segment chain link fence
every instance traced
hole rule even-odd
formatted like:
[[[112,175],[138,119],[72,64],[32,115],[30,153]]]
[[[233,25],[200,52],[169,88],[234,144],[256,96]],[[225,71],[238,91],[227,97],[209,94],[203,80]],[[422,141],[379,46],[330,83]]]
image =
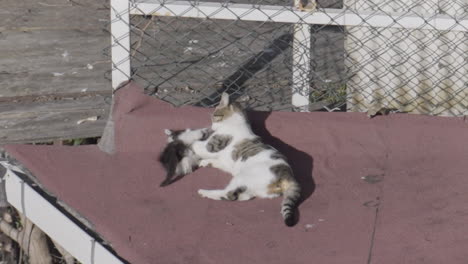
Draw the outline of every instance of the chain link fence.
[[[129,8],[124,10],[111,6],[115,15],[111,22],[129,29],[120,34],[113,30],[113,48],[118,47],[129,55],[113,59],[113,71],[137,81],[148,93],[177,106],[190,105],[209,107],[215,106],[222,92],[226,91],[248,108],[257,110],[350,111],[367,112],[373,114],[383,111],[405,112],[436,115],[459,116],[468,115],[468,0],[318,0],[314,2],[279,0],[194,1],[169,1],[148,0],[129,2]],[[129,72],[120,68],[128,61],[132,64]],[[128,46],[124,45],[129,35]]]

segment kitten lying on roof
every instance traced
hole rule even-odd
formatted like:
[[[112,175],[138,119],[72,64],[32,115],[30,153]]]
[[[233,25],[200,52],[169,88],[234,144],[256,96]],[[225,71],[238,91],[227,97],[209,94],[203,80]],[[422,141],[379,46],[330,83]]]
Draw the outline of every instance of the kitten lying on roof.
[[[168,137],[168,143],[159,158],[159,160],[167,171],[166,178],[160,185],[162,187],[166,186],[182,178],[183,176],[192,172],[198,168],[200,160],[198,156],[194,154],[190,147],[190,143],[201,140],[202,141],[207,139],[212,132],[212,130],[208,128],[196,129],[175,130],[165,129],[165,133]]]

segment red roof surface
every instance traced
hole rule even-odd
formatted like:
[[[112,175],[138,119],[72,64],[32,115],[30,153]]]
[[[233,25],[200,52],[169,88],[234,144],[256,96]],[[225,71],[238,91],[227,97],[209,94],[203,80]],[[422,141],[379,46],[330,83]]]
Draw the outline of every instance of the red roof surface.
[[[257,199],[246,202],[215,201],[201,198],[196,194],[199,188],[221,188],[228,183],[229,176],[215,169],[203,168],[164,189],[158,186],[164,178],[163,169],[157,161],[158,155],[165,143],[164,128],[204,127],[209,125],[209,109],[187,107],[175,108],[166,103],[144,95],[133,83],[117,92],[114,114],[116,125],[116,153],[112,155],[101,152],[96,146],[67,147],[63,146],[8,145],[6,150],[29,169],[49,191],[75,209],[94,224],[96,231],[109,241],[120,256],[135,264],[158,263],[270,263],[375,263],[384,264],[407,263],[465,263],[468,259],[468,149],[468,125],[462,118],[445,118],[400,114],[369,119],[361,113],[252,113],[253,127],[268,142],[288,156],[294,171],[304,188],[306,200],[300,207],[300,221],[294,228],[285,227],[279,212],[281,199],[265,200]]]

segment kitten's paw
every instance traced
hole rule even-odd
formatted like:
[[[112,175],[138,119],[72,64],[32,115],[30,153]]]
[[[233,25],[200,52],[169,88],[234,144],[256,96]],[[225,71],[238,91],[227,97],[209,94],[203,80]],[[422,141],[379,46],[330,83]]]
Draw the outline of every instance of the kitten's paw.
[[[211,162],[208,160],[201,160],[199,163],[199,167],[211,167]]]
[[[201,129],[202,135],[200,139],[198,140],[204,141],[208,139],[214,132],[211,128],[203,128],[205,129]]]
[[[217,190],[208,190],[200,189],[199,188],[198,193],[201,197],[216,200],[221,200],[221,196],[219,195],[219,191]]]

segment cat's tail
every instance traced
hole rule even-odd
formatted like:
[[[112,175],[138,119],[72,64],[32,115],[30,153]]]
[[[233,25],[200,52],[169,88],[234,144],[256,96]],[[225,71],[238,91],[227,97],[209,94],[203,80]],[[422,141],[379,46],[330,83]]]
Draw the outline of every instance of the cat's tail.
[[[281,208],[281,212],[285,223],[288,226],[294,226],[297,219],[296,215],[298,203],[299,203],[301,195],[301,190],[300,186],[296,181],[292,180],[288,180],[286,186],[283,191],[283,199]]]

